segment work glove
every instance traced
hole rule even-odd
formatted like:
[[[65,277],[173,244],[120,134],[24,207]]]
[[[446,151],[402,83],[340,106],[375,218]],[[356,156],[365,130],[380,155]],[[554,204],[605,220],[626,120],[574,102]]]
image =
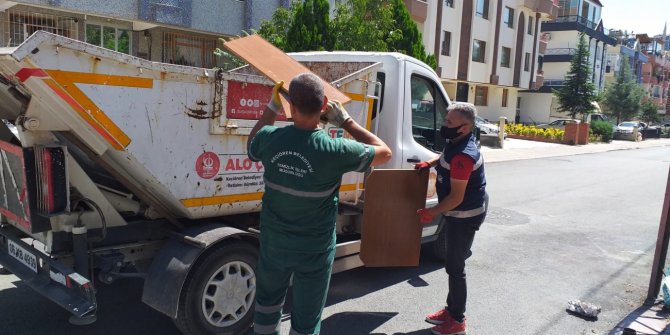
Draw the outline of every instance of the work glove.
[[[414,165],[414,169],[419,173],[420,173],[426,169],[430,169],[431,165],[431,163],[427,161],[424,161],[422,162],[417,163]]]
[[[334,101],[329,101],[327,105],[326,110],[323,116],[327,119],[327,121],[336,127],[341,128],[342,124],[346,121],[351,118],[348,113],[340,102],[333,100]]]
[[[273,88],[270,102],[267,105],[268,108],[276,114],[279,115],[282,108],[281,99],[280,101],[279,93],[284,83],[284,81],[278,81]]]
[[[433,216],[430,212],[428,208],[422,208],[417,211],[418,216],[419,214],[419,219],[421,224],[425,224],[429,223],[433,221]]]

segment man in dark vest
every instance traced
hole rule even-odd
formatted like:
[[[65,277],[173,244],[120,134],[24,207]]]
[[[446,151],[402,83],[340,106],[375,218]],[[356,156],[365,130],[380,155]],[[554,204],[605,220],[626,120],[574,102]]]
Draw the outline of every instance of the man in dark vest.
[[[482,155],[478,149],[473,131],[475,124],[476,109],[472,104],[462,103],[453,103],[447,109],[447,114],[440,132],[442,138],[446,139],[446,144],[441,155],[429,161],[419,163],[414,167],[418,170],[436,167],[437,174],[436,187],[439,203],[435,207],[420,209],[418,213],[422,224],[431,223],[434,216],[440,215],[442,220],[441,234],[446,234],[446,238],[437,241],[446,241],[446,250],[445,268],[449,278],[449,290],[445,308],[427,316],[425,320],[435,326],[431,329],[433,334],[442,335],[465,334],[466,329],[465,312],[467,294],[465,268],[465,261],[470,255],[475,234],[486,217],[488,198],[485,190],[486,182]]]

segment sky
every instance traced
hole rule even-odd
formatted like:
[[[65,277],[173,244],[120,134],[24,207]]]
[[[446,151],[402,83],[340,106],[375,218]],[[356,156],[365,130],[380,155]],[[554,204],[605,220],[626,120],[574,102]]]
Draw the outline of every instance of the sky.
[[[668,10],[670,4],[670,0],[600,0],[603,5],[602,14],[603,23],[606,29],[615,29],[628,30],[628,32],[641,33],[645,33],[651,36],[662,33],[665,22],[670,21],[670,10]],[[667,32],[670,34],[670,27]]]

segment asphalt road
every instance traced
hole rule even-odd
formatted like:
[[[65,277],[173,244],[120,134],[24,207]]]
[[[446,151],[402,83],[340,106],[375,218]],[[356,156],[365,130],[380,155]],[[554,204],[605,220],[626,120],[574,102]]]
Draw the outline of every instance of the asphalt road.
[[[472,257],[467,264],[470,293],[467,313],[469,334],[610,334],[617,323],[642,304],[646,295],[670,159],[670,147],[486,164],[491,202],[489,216],[476,237]],[[423,322],[425,314],[437,310],[445,301],[447,289],[446,275],[440,264],[425,253],[420,267],[400,269],[357,269],[334,276],[323,319],[322,334],[429,334],[429,325]],[[91,326],[77,327],[67,324],[67,313],[33,292],[10,275],[0,275],[0,334],[24,335],[33,334],[167,334],[178,334],[171,321],[140,302],[141,280],[127,280],[99,288],[99,321]],[[569,299],[579,299],[602,305],[602,312],[596,322],[565,313]],[[290,320],[287,314],[282,325],[283,333],[288,333]]]

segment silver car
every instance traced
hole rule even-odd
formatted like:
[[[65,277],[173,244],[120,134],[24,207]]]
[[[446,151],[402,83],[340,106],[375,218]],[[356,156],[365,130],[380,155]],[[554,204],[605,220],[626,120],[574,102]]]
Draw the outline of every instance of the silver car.
[[[625,121],[620,123],[616,126],[614,130],[613,139],[618,140],[625,140],[638,141],[642,140],[642,130],[648,126],[645,123],[637,121]],[[637,139],[635,136],[634,133],[634,127],[638,127]]]

